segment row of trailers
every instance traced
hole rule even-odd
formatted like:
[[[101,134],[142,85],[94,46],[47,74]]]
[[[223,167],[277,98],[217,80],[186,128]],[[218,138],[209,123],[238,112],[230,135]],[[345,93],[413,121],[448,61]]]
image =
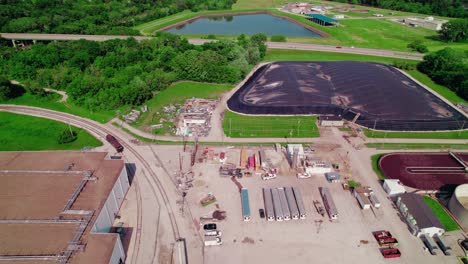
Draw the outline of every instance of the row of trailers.
[[[304,205],[302,196],[298,187],[285,187],[283,188],[263,188],[263,192],[265,207],[265,214],[268,221],[280,221],[294,219],[294,220],[306,218],[306,211]]]

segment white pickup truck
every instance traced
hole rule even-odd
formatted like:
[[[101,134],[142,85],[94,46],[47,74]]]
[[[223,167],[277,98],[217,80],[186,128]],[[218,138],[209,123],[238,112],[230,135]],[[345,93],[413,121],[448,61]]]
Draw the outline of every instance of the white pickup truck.
[[[222,232],[217,230],[205,230],[205,236],[209,236],[220,237],[222,236]]]
[[[205,236],[205,246],[213,246],[222,245],[223,242],[222,241],[220,237],[210,236]]]

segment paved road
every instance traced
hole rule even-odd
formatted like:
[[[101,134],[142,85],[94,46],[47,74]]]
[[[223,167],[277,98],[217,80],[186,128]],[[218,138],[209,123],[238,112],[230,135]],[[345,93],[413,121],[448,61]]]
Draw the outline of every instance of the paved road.
[[[285,42],[266,42],[268,48],[277,49],[306,50],[356,54],[377,56],[395,58],[399,58],[415,60],[422,60],[424,54],[376,49],[362,48],[342,47],[312,44],[293,43]],[[58,40],[62,41],[69,40],[76,40],[83,39],[95,41],[103,41],[113,39],[125,39],[132,36],[91,35],[61,34],[44,34],[22,33],[0,33],[1,36],[6,39],[23,40]],[[213,40],[195,39],[189,39],[189,42],[195,45],[200,45],[206,42],[214,41]],[[133,37],[138,40],[150,39],[153,37],[137,36]]]

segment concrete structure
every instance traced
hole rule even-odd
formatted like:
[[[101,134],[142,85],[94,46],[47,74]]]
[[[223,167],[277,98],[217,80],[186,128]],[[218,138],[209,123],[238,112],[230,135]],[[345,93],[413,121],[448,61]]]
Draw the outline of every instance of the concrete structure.
[[[386,192],[389,196],[396,196],[400,194],[406,193],[406,190],[399,180],[395,179],[386,179],[385,181],[384,179],[383,187]]]
[[[344,125],[344,121],[341,117],[335,116],[320,116],[319,121],[319,125],[322,126],[343,127],[342,126]]]
[[[448,207],[452,214],[454,215],[465,230],[468,230],[468,184],[462,184],[464,185],[459,185],[456,189],[449,202]]]
[[[297,14],[304,14],[310,12],[310,7],[309,3],[289,3],[284,6],[284,9],[288,11],[289,12]]]
[[[304,149],[302,144],[288,144],[287,147],[287,152],[289,160],[292,162],[294,153],[294,150],[297,149],[298,153],[298,159],[304,159],[305,157]]]
[[[398,196],[396,204],[402,216],[407,224],[413,235],[420,237],[424,235],[431,237],[435,235],[442,235],[445,231],[442,225],[429,207],[420,195],[413,193],[406,193]]]
[[[331,173],[333,170],[331,164],[325,162],[319,161],[313,161],[311,162],[307,162],[305,169],[305,172],[308,174],[318,174]]]
[[[51,262],[66,263],[124,263],[125,255],[119,235],[109,233],[129,187],[129,181],[124,162],[120,160],[110,160],[107,153],[95,152],[0,152],[0,176],[2,183],[0,187],[2,195],[0,202],[0,234],[0,255],[2,261],[24,263],[47,263]]]
[[[344,19],[344,15],[342,14],[335,14],[337,15],[333,15],[333,19]]]
[[[413,17],[403,18],[403,22],[407,25],[415,27],[421,27],[433,30],[440,30],[443,24],[447,22],[447,20],[439,20],[432,18],[434,17],[419,18]]]

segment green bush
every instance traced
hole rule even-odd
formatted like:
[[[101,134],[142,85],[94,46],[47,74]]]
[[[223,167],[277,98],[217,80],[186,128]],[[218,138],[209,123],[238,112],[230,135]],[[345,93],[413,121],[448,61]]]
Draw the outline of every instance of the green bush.
[[[62,131],[57,138],[57,142],[60,144],[64,144],[69,143],[75,141],[78,137],[76,132],[68,128],[67,128],[63,130]]]
[[[349,187],[353,188],[360,187],[361,185],[361,183],[351,180],[349,180],[348,183]]]
[[[275,35],[271,36],[270,40],[273,42],[286,42],[287,40],[285,36],[281,35]]]
[[[208,39],[214,39],[212,40],[216,39],[216,36],[214,34],[210,34],[205,38]]]
[[[417,40],[413,42],[412,42],[406,46],[413,51],[416,51],[420,53],[426,53],[428,52],[428,48],[425,46],[421,40]]]

